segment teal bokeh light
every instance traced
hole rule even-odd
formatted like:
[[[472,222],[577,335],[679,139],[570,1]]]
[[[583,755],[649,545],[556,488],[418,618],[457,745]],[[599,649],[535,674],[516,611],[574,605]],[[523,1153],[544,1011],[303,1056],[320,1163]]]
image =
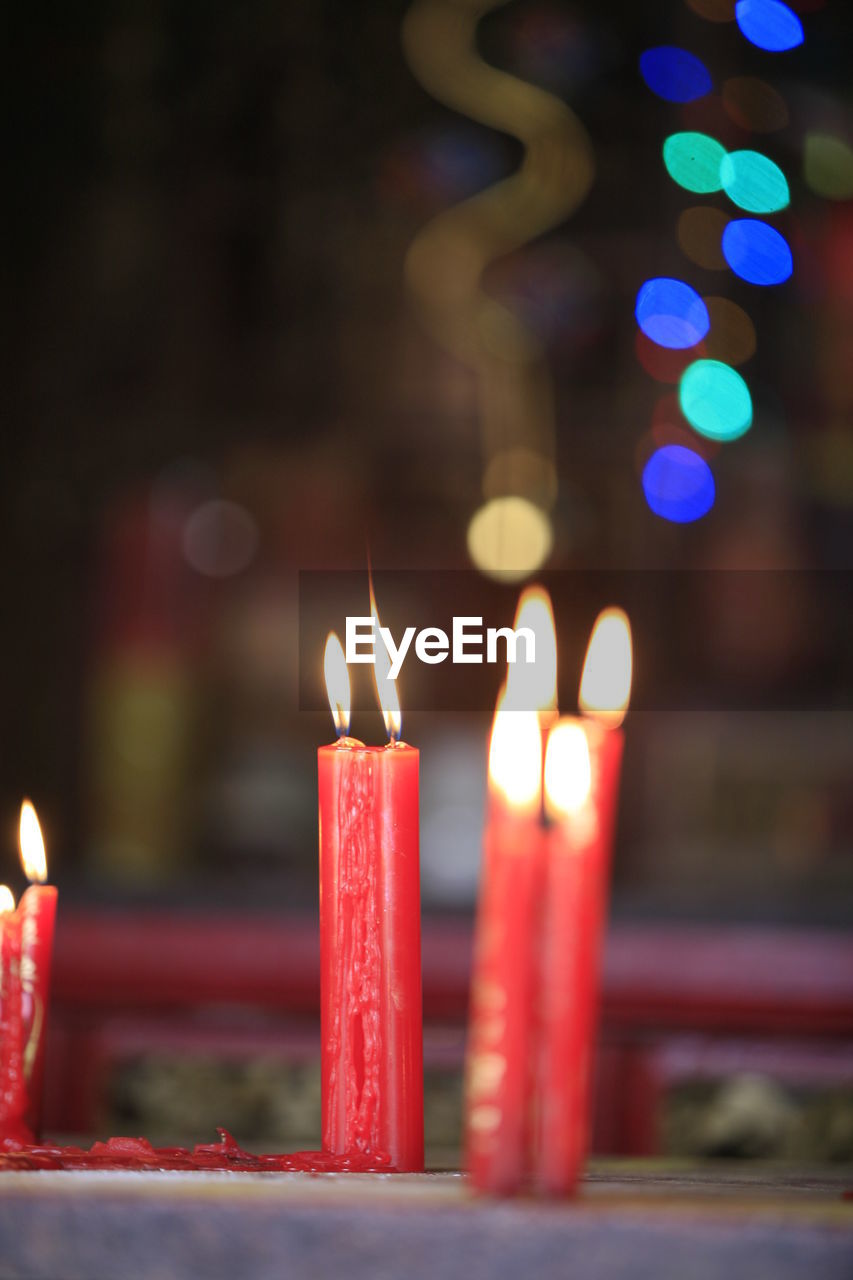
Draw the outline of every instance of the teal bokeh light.
[[[663,159],[668,172],[675,182],[685,189],[698,194],[708,194],[722,189],[721,165],[727,153],[722,144],[709,135],[697,132],[679,132],[666,137],[663,147]]]
[[[690,424],[700,434],[716,441],[729,441],[737,439],[748,430],[752,422],[752,403],[750,393],[744,379],[728,365],[716,360],[701,359],[692,363],[683,373],[679,388],[679,400],[682,411]]]
[[[753,150],[741,150],[726,154],[721,161],[720,175],[723,188],[731,200],[743,210],[753,213],[774,213],[784,208],[790,203],[790,194],[787,181],[781,169],[772,161],[761,153]]]

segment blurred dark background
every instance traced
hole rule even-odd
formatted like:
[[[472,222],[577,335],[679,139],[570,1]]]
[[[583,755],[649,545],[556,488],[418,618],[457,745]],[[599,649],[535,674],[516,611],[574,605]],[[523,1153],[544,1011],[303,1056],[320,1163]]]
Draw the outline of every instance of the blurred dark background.
[[[696,634],[679,633],[680,664],[728,691],[716,712],[686,691],[682,707],[630,716],[613,901],[616,923],[791,928],[835,939],[853,920],[849,572],[853,558],[853,174],[847,5],[800,0],[805,44],[784,56],[761,52],[741,37],[724,0],[600,5],[519,0],[482,13],[476,41],[485,61],[569,104],[589,134],[595,174],[589,194],[561,221],[485,266],[486,293],[517,318],[527,351],[516,423],[504,437],[486,431],[494,366],[512,391],[519,365],[506,349],[485,372],[426,321],[405,273],[408,249],[433,217],[515,172],[524,157],[519,140],[440,103],[415,79],[402,50],[403,3],[15,4],[7,17],[5,450],[0,495],[3,576],[0,789],[5,878],[19,889],[14,832],[22,794],[37,803],[64,912],[87,912],[292,913],[316,913],[315,746],[332,736],[328,716],[299,710],[297,573],[312,568],[387,569],[490,569],[471,522],[489,500],[520,496],[538,512],[503,510],[508,539],[532,548],[507,589],[508,622],[519,582],[542,570],[661,569],[696,572]],[[788,175],[791,207],[773,219],[794,250],[793,279],[775,290],[747,286],[715,259],[696,207],[733,213],[725,196],[696,196],[674,184],[660,159],[664,137],[680,129],[704,129],[728,146],[764,149]],[[427,916],[469,918],[476,887],[490,701],[477,713],[404,711],[404,736],[422,749],[423,897]],[[633,299],[646,277],[672,274],[732,304],[716,356],[740,365],[754,398],[755,423],[745,438],[721,448],[691,433],[674,400],[678,371],[637,336]],[[693,524],[672,524],[649,511],[639,477],[650,452],[667,442],[688,443],[711,462],[718,492],[711,512]],[[712,95],[684,106],[654,97],[637,72],[640,52],[659,43],[685,46],[703,59],[715,81]],[[760,612],[710,570],[787,571]],[[723,86],[745,76],[769,85],[774,112],[733,113]],[[561,681],[570,701],[582,660],[585,620],[561,637]],[[658,633],[634,634],[638,674],[659,643]],[[379,715],[356,726],[366,738],[380,736]]]

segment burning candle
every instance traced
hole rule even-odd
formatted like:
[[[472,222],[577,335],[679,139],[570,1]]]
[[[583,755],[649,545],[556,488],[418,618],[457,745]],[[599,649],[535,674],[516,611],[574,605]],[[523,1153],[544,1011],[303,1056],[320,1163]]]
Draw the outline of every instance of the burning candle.
[[[592,632],[581,683],[580,702],[585,718],[562,718],[549,734],[545,762],[545,812],[548,823],[537,1040],[537,1123],[534,1147],[535,1183],[545,1194],[566,1195],[575,1191],[587,1152],[591,1103],[591,1082],[599,1000],[601,943],[607,904],[611,852],[615,826],[622,747],[621,723],[630,697],[632,659],[629,620],[620,610],[610,609],[601,614]]]
[[[0,888],[0,1138],[28,1142],[40,1131],[46,1021],[57,894],[55,888],[44,883],[47,877],[46,855],[39,822],[32,804],[25,799],[21,807],[19,831],[20,856],[26,876],[31,882],[15,911],[12,894],[5,885]]]
[[[377,672],[377,686],[389,740],[385,747],[372,747],[348,736],[350,713],[349,677],[341,643],[333,632],[326,643],[325,668],[327,691],[338,736],[337,743],[319,748],[321,992],[321,1100],[323,1149],[336,1155],[386,1154],[397,1172],[423,1170],[423,1081],[418,782],[419,752],[401,741],[401,714],[394,683]]]
[[[597,810],[591,802],[591,769],[587,737],[577,721],[560,720],[549,735],[545,765],[545,810],[548,823],[539,998],[537,1013],[537,1122],[534,1143],[535,1183],[546,1194],[569,1194],[575,1188],[583,1160],[587,1126],[586,1116],[591,1068],[593,1009],[595,1001],[594,952],[598,942],[598,891],[603,872]]]
[[[541,792],[542,749],[540,724],[535,710],[506,710],[506,691],[499,698],[490,742],[488,776],[488,818],[484,837],[483,860],[476,926],[466,1073],[466,1162],[473,1183],[479,1190],[509,1195],[518,1189],[525,1175],[528,1151],[532,1014],[536,973],[535,952],[542,863]]]
[[[513,627],[531,632],[535,642],[535,661],[512,664],[495,715],[489,749],[488,810],[476,928],[466,1077],[465,1158],[474,1185],[485,1191],[508,1195],[520,1187],[529,1166],[535,990],[537,978],[537,950],[544,865],[544,832],[542,826],[542,766],[547,729],[556,717],[557,654],[553,611],[548,593],[536,585],[521,592]]]
[[[624,737],[621,726],[629,705],[633,675],[632,641],[629,619],[621,609],[610,607],[600,613],[591,633],[579,688],[579,703],[591,758],[591,786],[601,829],[601,839],[609,857],[615,832]]]

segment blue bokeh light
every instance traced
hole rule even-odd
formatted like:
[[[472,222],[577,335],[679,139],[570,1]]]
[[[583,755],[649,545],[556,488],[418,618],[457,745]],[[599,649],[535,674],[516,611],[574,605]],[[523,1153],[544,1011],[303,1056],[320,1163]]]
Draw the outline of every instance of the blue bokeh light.
[[[774,52],[788,51],[802,44],[804,40],[803,26],[799,18],[782,0],[738,0],[735,9],[736,21],[742,33],[751,43],[764,50]]]
[[[700,59],[688,51],[675,46],[666,45],[645,50],[641,55],[639,61],[640,72],[648,87],[661,98],[671,102],[686,103],[701,97],[712,90],[712,82],[710,74]]]
[[[675,523],[689,523],[703,517],[712,507],[715,500],[715,484],[712,472],[705,460],[692,450],[680,445],[666,445],[657,450],[648,460],[643,470],[642,485],[647,503],[654,514]]]
[[[759,219],[737,219],[730,222],[723,231],[722,250],[727,263],[734,273],[747,282],[762,286],[781,284],[791,276],[793,271],[793,259],[790,247],[784,237],[774,228]]]
[[[691,286],[675,278],[660,277],[647,280],[638,291],[635,307],[635,313],[638,324],[647,337],[660,346],[678,350],[692,347],[707,335],[710,325],[710,318],[704,301]]]

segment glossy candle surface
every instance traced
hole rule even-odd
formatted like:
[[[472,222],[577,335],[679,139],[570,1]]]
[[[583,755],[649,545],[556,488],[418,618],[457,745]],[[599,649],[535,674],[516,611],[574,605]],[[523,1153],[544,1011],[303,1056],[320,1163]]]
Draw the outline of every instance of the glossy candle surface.
[[[25,1120],[28,1126],[36,1135],[40,1134],[43,1094],[44,1058],[57,894],[56,888],[50,885],[32,885],[25,892],[17,909],[21,921],[21,1003],[24,1040],[24,1069],[28,1098]]]
[[[466,1165],[476,1188],[496,1194],[510,1194],[519,1188],[525,1176],[530,1133],[532,1018],[536,972],[535,956],[544,847],[538,809],[517,811],[493,791],[484,839],[482,874],[477,915],[466,1077]]]
[[[590,795],[581,810],[553,821],[548,831],[542,933],[540,995],[537,1018],[537,1083],[538,1105],[534,1149],[535,1185],[550,1195],[570,1195],[576,1188],[588,1150],[592,1098],[591,1091],[598,1020],[602,939],[607,908],[612,847],[615,830],[623,738],[621,731],[608,729],[588,718],[574,721],[585,732],[590,758]]]
[[[24,894],[16,911],[0,914],[0,1140],[28,1140],[40,1130],[45,1036],[57,891],[53,886],[33,885]]]
[[[22,1020],[20,959],[21,949],[21,919],[16,911],[0,915],[0,1146],[9,1141],[27,1141],[33,1137],[24,1120],[28,1101],[24,1069],[24,1037]]]
[[[347,738],[319,750],[322,1143],[325,1151],[341,1156],[356,1153],[388,1157],[392,1168],[403,1172],[423,1169],[423,1077],[418,784],[419,752],[402,742],[377,749]]]

